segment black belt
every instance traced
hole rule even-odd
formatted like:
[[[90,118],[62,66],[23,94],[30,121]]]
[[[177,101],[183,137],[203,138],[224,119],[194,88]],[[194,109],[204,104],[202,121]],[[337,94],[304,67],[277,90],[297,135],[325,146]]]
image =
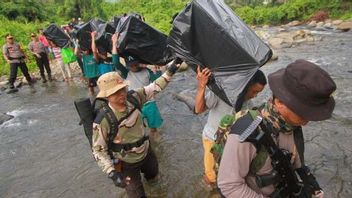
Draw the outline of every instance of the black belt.
[[[139,140],[138,141],[133,143],[119,144],[113,143],[112,142],[111,147],[110,149],[114,152],[120,152],[121,150],[128,151],[129,151],[135,147],[137,148],[143,145],[145,141],[149,139],[149,137],[147,136],[145,136]]]

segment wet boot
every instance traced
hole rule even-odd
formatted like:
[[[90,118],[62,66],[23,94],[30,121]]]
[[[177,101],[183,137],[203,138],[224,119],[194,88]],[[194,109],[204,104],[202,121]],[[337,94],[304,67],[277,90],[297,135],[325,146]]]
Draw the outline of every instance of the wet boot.
[[[51,74],[48,74],[48,79],[51,83],[53,80]]]
[[[47,81],[45,76],[41,76],[42,80],[42,83],[46,83]]]

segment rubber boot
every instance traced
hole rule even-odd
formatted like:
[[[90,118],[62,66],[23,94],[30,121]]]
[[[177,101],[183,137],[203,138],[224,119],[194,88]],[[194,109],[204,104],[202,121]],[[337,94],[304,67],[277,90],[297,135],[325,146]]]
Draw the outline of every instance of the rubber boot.
[[[45,75],[41,76],[42,80],[42,83],[46,83],[47,81],[45,76],[43,76]]]

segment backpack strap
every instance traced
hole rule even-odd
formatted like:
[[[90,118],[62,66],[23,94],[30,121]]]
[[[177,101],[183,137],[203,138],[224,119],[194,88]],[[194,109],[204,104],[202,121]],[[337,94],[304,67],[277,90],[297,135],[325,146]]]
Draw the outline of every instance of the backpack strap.
[[[130,90],[127,94],[127,99],[134,107],[127,115],[123,117],[118,120],[115,115],[115,114],[111,108],[110,108],[106,99],[96,99],[93,104],[93,108],[95,105],[97,100],[102,100],[103,102],[100,107],[100,110],[96,117],[94,122],[98,124],[102,123],[101,122],[104,118],[106,119],[108,123],[110,128],[110,132],[108,135],[108,139],[107,143],[108,149],[108,154],[110,155],[111,159],[114,159],[111,148],[112,148],[113,142],[118,133],[120,123],[126,119],[136,110],[140,110],[141,108],[140,102],[132,95],[136,92],[134,90]]]
[[[264,165],[269,155],[266,150],[265,147],[258,143],[259,142],[255,139],[258,135],[259,131],[257,129],[262,120],[260,116],[258,116],[260,112],[253,110],[249,110],[249,112],[245,115],[241,117],[232,125],[231,129],[230,134],[236,134],[240,136],[240,140],[243,142],[249,142],[256,147],[256,155],[254,159],[252,161],[250,165],[249,174],[251,175],[255,175]],[[252,119],[255,118],[257,119]]]
[[[302,166],[306,165],[305,164],[304,153],[305,149],[304,144],[304,138],[303,134],[302,127],[297,127],[294,131],[293,136],[294,134],[294,142],[298,152]]]

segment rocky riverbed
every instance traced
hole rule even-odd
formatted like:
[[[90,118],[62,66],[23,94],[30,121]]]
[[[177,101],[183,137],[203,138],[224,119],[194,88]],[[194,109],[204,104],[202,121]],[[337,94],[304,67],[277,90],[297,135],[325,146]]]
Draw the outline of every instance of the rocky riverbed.
[[[112,182],[103,174],[94,161],[91,154],[88,142],[84,135],[82,127],[78,125],[79,120],[73,105],[73,99],[87,96],[87,91],[83,83],[79,79],[79,73],[76,73],[75,81],[67,84],[59,80],[44,84],[37,82],[33,87],[23,86],[16,94],[6,94],[2,90],[0,97],[0,118],[7,118],[0,124],[0,195],[5,198],[20,197],[38,198],[37,197],[123,197],[125,192],[113,186]],[[315,62],[331,74],[336,83],[338,88],[334,96],[336,100],[336,107],[332,118],[323,122],[312,122],[303,128],[306,142],[306,161],[311,167],[325,192],[325,197],[348,198],[352,197],[352,148],[351,144],[352,118],[351,108],[352,104],[352,67],[351,63],[352,37],[352,32],[342,32],[331,29],[321,30],[304,26],[292,26],[280,31],[281,27],[263,27],[254,29],[273,38],[278,34],[302,31],[310,31],[310,35],[314,38],[322,38],[312,41],[307,41],[284,48],[280,47],[275,49],[278,60],[267,63],[262,69],[267,74],[285,66],[296,59],[302,58]],[[176,75],[166,90],[157,97],[158,104],[165,123],[161,129],[161,141],[152,145],[159,159],[161,175],[161,181],[159,185],[153,186],[145,185],[149,197],[212,197],[211,193],[206,192],[201,185],[202,167],[202,154],[201,131],[207,115],[195,116],[184,103],[177,100],[177,96],[181,93],[190,97],[194,96],[196,86],[195,75],[191,70]],[[255,101],[258,105],[270,97],[270,92],[267,87]]]

